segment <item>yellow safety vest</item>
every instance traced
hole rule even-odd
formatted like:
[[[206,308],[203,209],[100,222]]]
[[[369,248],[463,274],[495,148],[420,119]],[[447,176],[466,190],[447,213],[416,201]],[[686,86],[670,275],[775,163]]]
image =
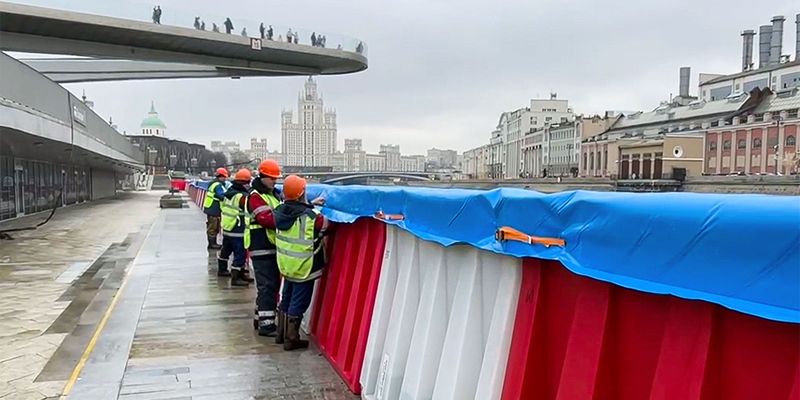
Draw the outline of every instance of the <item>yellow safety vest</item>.
[[[240,227],[244,228],[244,223],[245,212],[239,208],[240,201],[244,193],[238,193],[230,198],[225,198],[221,205],[222,219],[221,223],[223,231],[223,235],[233,237],[244,237],[244,229],[240,232],[232,232]]]
[[[253,210],[252,215],[249,211],[248,203],[249,201],[249,196],[247,197],[245,206],[245,210],[248,210],[245,217],[246,227],[244,238],[244,244],[245,248],[249,249],[251,244],[251,232],[257,230],[261,229],[266,231],[266,235],[270,243],[275,244],[276,237],[276,233],[274,229],[266,229],[256,222],[254,215],[262,210],[259,209]],[[261,207],[266,207],[274,211],[281,203],[279,199],[273,195],[255,192],[265,201],[266,205]],[[262,250],[252,250],[250,254],[254,256],[265,255],[268,253],[261,254]]]
[[[207,192],[206,190],[203,206],[204,209],[207,209],[213,206],[214,202],[220,202],[215,196],[215,190],[217,186],[222,184],[218,181],[213,181],[209,186]]]
[[[313,266],[315,253],[322,247],[321,245],[315,249],[314,240],[314,226],[317,213],[316,210],[309,210],[311,213],[306,213],[300,216],[288,230],[282,230],[278,229],[276,233],[276,239],[277,259],[280,272],[289,280],[304,281],[308,279]]]

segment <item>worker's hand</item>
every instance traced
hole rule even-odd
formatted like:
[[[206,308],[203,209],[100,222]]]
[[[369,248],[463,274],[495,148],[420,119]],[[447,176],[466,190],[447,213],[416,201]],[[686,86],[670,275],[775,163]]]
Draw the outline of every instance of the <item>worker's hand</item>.
[[[325,199],[322,197],[318,197],[313,200],[312,200],[311,204],[321,206],[325,204]]]

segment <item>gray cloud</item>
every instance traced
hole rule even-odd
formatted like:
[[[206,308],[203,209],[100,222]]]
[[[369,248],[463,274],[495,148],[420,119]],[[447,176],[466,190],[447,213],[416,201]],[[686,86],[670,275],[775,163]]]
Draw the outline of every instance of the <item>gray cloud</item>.
[[[429,147],[467,149],[487,142],[500,112],[526,106],[531,98],[557,91],[560,98],[567,98],[576,112],[594,113],[609,109],[650,109],[676,91],[679,66],[691,65],[694,89],[698,72],[732,73],[738,70],[740,54],[739,32],[768,22],[773,14],[792,16],[800,10],[795,0],[766,0],[756,6],[743,0],[644,2],[619,1],[425,1],[320,1],[275,2],[240,1],[235,5],[210,0],[194,1],[190,10],[186,1],[162,1],[166,18],[173,7],[182,8],[187,16],[194,13],[239,15],[254,20],[262,15],[266,23],[345,34],[363,39],[369,44],[370,69],[355,75],[317,78],[327,106],[338,109],[339,138],[362,137],[368,150],[375,151],[380,143],[399,143],[404,153],[422,153]],[[279,149],[281,108],[293,108],[304,78],[254,79],[232,80],[223,79],[76,84],[67,87],[77,93],[85,89],[101,116],[112,116],[121,129],[135,131],[153,99],[167,126],[169,136],[204,143],[214,139],[238,140],[245,146],[251,136],[267,137],[272,148]],[[785,53],[793,51],[794,32],[788,28],[784,35]],[[255,24],[247,32],[257,33]]]

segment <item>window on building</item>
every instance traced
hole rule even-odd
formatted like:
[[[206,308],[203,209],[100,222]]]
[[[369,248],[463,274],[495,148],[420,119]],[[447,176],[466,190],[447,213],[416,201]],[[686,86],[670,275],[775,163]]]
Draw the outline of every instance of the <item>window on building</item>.
[[[731,141],[729,140],[724,140],[723,143],[723,150],[730,150],[731,146]]]
[[[785,145],[788,146],[795,146],[796,144],[796,140],[795,136],[791,135],[790,135],[786,137],[785,141]]]
[[[586,170],[588,169],[587,164],[587,153],[583,153],[583,169]]]
[[[746,140],[744,139],[739,139],[737,143],[737,148],[740,149],[745,149],[746,147]]]
[[[709,150],[712,151],[716,150],[717,148],[717,144],[716,140],[709,142]]]
[[[753,147],[754,149],[761,148],[762,142],[761,138],[754,138],[753,141]]]
[[[606,149],[603,153],[603,170],[607,170],[608,166],[608,152]]]
[[[548,122],[552,120],[552,117],[545,117],[545,121]]]

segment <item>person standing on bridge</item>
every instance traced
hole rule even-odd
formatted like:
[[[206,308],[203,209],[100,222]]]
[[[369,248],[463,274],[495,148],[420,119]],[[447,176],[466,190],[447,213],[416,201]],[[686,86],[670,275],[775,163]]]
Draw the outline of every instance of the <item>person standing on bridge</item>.
[[[259,30],[260,36],[261,39],[265,39],[265,31],[266,29],[262,21],[259,26]]]
[[[275,242],[276,236],[273,212],[281,203],[281,192],[274,186],[281,175],[280,165],[275,160],[263,160],[258,167],[258,176],[253,181],[247,203],[247,228],[244,241],[245,247],[249,252],[251,258],[256,281],[257,291],[254,327],[260,336],[274,336],[277,330],[276,321],[277,295],[280,284],[280,275],[277,262]]]
[[[231,22],[230,18],[226,18],[224,24],[226,31],[227,34],[231,34],[234,28],[232,21]]]
[[[248,169],[239,169],[234,176],[234,182],[225,194],[221,205],[223,240],[222,248],[218,255],[218,276],[231,276],[231,286],[247,286],[253,279],[248,277],[246,268],[246,251],[244,245],[244,234],[246,226],[245,211],[248,193],[248,189],[252,176]],[[228,270],[229,258],[232,253],[234,258],[229,271]]]
[[[193,26],[196,30],[200,30],[200,17],[195,17]]]
[[[273,35],[274,33],[273,28],[270,24],[267,30],[267,39],[269,40],[273,40]]]
[[[216,179],[210,183],[205,195],[203,206],[203,210],[207,217],[207,227],[208,249],[221,249],[217,242],[217,236],[220,232],[221,216],[221,209],[220,202],[224,200],[224,195],[226,191],[225,184],[228,177],[228,171],[224,168],[218,168],[216,171]]]
[[[315,280],[322,275],[325,262],[325,254],[322,240],[326,233],[327,220],[314,209],[314,205],[324,205],[324,199],[320,197],[308,203],[306,197],[306,180],[296,175],[290,175],[284,180],[283,191],[285,202],[277,207],[274,212],[276,228],[276,238],[277,260],[280,271],[284,278],[278,325],[281,329],[276,338],[276,343],[283,343],[284,349],[288,351],[308,347],[308,341],[300,339],[300,329],[303,317],[311,302]]]

